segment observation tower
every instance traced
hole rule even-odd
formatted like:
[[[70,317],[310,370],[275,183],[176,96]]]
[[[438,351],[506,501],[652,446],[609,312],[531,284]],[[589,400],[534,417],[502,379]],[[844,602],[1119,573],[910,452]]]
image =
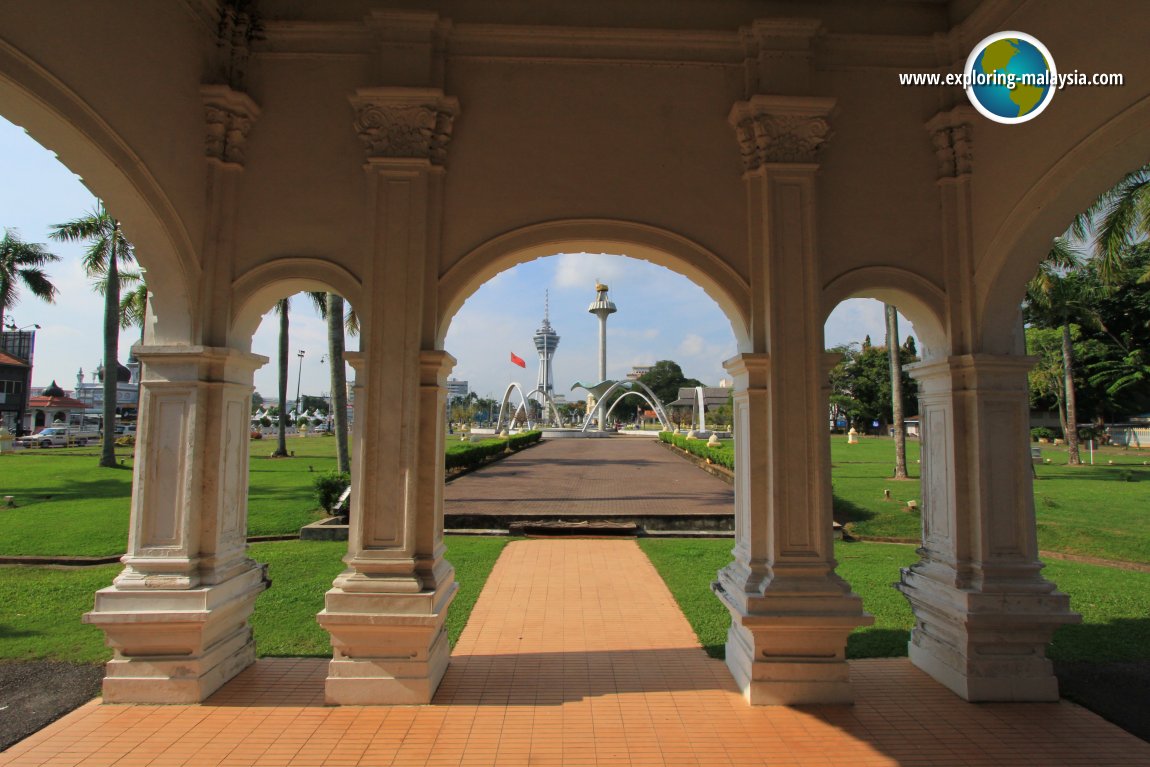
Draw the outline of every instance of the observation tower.
[[[588,312],[597,316],[599,320],[599,358],[598,381],[603,382],[607,379],[606,356],[606,326],[608,316],[618,311],[615,305],[608,296],[608,285],[597,282],[596,287],[596,299],[589,307]],[[605,414],[605,409],[602,402],[598,402],[598,416],[600,431],[606,431]]]

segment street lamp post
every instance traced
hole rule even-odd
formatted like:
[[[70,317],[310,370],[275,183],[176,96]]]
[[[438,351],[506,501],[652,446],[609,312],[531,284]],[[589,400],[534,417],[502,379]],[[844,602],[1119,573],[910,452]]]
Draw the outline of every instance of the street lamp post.
[[[301,411],[300,389],[302,378],[302,365],[305,354],[305,350],[299,350],[297,356],[299,359],[299,370],[297,376],[297,390],[296,405],[297,419]]]

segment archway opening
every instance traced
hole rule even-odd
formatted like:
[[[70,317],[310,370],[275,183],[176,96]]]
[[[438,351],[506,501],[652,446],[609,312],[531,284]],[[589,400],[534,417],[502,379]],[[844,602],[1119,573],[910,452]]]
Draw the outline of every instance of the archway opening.
[[[359,349],[359,316],[355,307],[324,282],[314,277],[272,281],[239,303],[235,313],[233,344],[268,359],[254,372],[250,420],[250,463],[246,502],[251,558],[267,565],[275,587],[259,595],[251,621],[258,654],[330,657],[332,639],[315,621],[325,593],[344,566],[341,558],[347,553],[346,532],[350,507],[345,492],[351,480],[356,382],[355,371],[346,359]],[[238,328],[253,327],[247,344],[242,343]],[[297,540],[262,542],[289,537]]]
[[[900,569],[916,562],[915,549],[905,544],[922,544],[921,439],[923,431],[918,416],[917,385],[907,368],[941,353],[943,333],[934,313],[926,309],[927,303],[896,287],[857,287],[829,310],[824,325],[824,347],[831,354],[826,427],[829,431],[833,513],[841,539],[836,544],[837,570],[864,599],[864,609],[876,617],[875,625],[856,629],[848,639],[847,657],[881,657],[905,655],[913,615],[905,599],[890,585],[898,581]],[[850,547],[865,544],[865,555]]]
[[[549,369],[564,428],[545,428],[542,443],[482,470],[480,474],[448,481],[444,497],[445,532],[460,528],[529,530],[559,522],[634,525],[653,535],[681,528],[729,538],[713,540],[728,561],[733,531],[733,468],[715,467],[725,480],[692,465],[688,456],[674,452],[656,438],[662,427],[644,390],[617,390],[604,401],[609,436],[603,438],[597,426],[582,432],[588,413],[596,414],[598,402],[587,398],[601,383],[643,381],[667,407],[703,384],[727,397],[731,375],[722,364],[743,349],[732,325],[743,327],[742,314],[732,315],[699,286],[681,263],[676,271],[651,259],[636,259],[626,243],[614,242],[606,253],[567,252],[560,243],[545,255],[533,247],[492,258],[503,267],[466,296],[444,297],[443,348],[458,360],[447,386],[456,401],[474,394],[475,414],[468,423],[451,422],[447,442],[490,437],[500,394],[517,382],[527,393],[536,388]],[[598,285],[617,311],[606,314],[606,375],[599,373],[599,316],[590,311],[599,299]],[[729,433],[717,434],[727,455],[734,455]],[[699,581],[713,579],[715,571],[699,572]],[[681,436],[684,440],[689,429],[689,407]],[[455,562],[449,537],[446,559]],[[664,253],[660,261],[677,263]],[[729,297],[728,308],[739,304]]]

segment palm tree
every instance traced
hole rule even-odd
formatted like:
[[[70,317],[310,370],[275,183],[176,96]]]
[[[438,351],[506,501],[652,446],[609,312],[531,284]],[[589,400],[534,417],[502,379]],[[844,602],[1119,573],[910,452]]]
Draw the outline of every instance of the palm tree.
[[[279,401],[278,436],[277,449],[272,453],[272,457],[287,457],[286,438],[287,421],[288,417],[287,408],[288,370],[288,343],[290,298],[284,298],[275,305],[274,311],[278,314],[280,322],[278,357],[278,391]]]
[[[308,292],[320,315],[327,321],[328,339],[328,356],[330,364],[331,405],[337,452],[337,470],[346,473],[350,471],[350,466],[347,435],[347,395],[344,363],[345,341],[345,332],[356,335],[359,329],[359,321],[354,309],[348,308],[345,316],[345,302],[342,296],[332,293]]]
[[[85,216],[55,226],[48,237],[60,241],[89,241],[89,246],[83,258],[83,265],[88,275],[98,280],[97,289],[102,289],[105,298],[104,325],[103,437],[99,465],[103,467],[116,467],[115,448],[115,425],[118,359],[118,340],[120,325],[120,264],[134,264],[133,247],[124,236],[119,221],[108,213],[101,202],[95,210]]]
[[[1150,235],[1150,163],[1128,174],[1111,189],[1100,196],[1085,212],[1074,219],[1071,230],[1078,239],[1085,240],[1094,234],[1098,272],[1106,284],[1115,282],[1130,250]],[[1150,269],[1139,278],[1143,282],[1150,280]]]
[[[886,320],[886,335],[890,372],[892,407],[892,416],[896,454],[894,479],[899,480],[908,479],[906,460],[905,424],[903,409],[902,373],[900,357],[897,311],[892,304],[884,304]]]
[[[1060,328],[1062,337],[1063,399],[1060,415],[1068,449],[1068,465],[1081,465],[1077,427],[1076,391],[1073,373],[1074,355],[1071,328],[1072,322],[1089,317],[1090,292],[1077,272],[1085,262],[1086,256],[1060,237],[1054,240],[1050,252],[1040,265],[1037,275],[1027,284],[1027,312],[1042,325]]]
[[[49,263],[61,261],[59,257],[47,250],[43,245],[23,242],[15,232],[5,228],[3,238],[0,238],[0,329],[4,324],[5,310],[15,305],[18,301],[21,284],[35,296],[49,303],[54,302],[57,291],[42,267]]]

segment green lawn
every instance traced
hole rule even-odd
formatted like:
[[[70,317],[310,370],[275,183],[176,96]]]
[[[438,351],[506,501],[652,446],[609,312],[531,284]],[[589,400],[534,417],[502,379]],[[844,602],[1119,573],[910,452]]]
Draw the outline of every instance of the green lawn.
[[[85,569],[4,568],[0,583],[0,600],[7,606],[0,621],[0,659],[49,659],[97,663],[111,657],[99,630],[80,623],[80,615],[91,609],[93,592],[109,584],[120,568],[112,565]],[[1055,636],[1049,655],[1060,660],[1150,660],[1150,574],[1069,562],[1053,562],[1044,572],[1071,596],[1071,607],[1084,615],[1084,625],[1062,627]],[[328,636],[314,620],[334,577],[341,571],[345,544],[291,541],[252,545],[251,556],[268,564],[273,587],[259,597],[252,621],[260,655],[329,656]],[[839,543],[836,547],[840,573],[863,599],[865,609],[876,617],[876,625],[855,631],[848,640],[848,658],[904,656],[912,619],[906,600],[891,585],[899,579],[899,568],[915,562],[913,548],[897,544]],[[717,571],[730,561],[731,541],[642,539],[640,545],[663,576],[706,650],[713,656],[721,658],[730,616],[708,588]],[[448,558],[455,566],[460,589],[448,618],[448,631],[454,645],[497,557],[509,539],[448,536]]]
[[[1150,514],[1145,513],[1150,501],[1150,467],[1144,465],[1150,455],[1111,447],[1096,453],[1094,466],[1067,467],[1066,448],[1043,447],[1043,456],[1052,463],[1038,466],[1034,489],[1039,544],[1041,549],[1123,561],[1150,563]],[[917,540],[922,533],[919,514],[906,512],[906,500],[921,500],[919,479],[919,443],[913,440],[908,441],[908,467],[912,480],[897,482],[889,478],[893,471],[893,440],[864,437],[858,445],[848,445],[843,435],[832,436],[832,475],[835,494],[836,519],[847,521],[851,532],[857,536]],[[891,501],[884,498],[885,489],[891,490]]]
[[[0,618],[0,660],[59,660],[88,663],[102,662],[112,657],[99,629],[80,623],[80,616],[92,608],[94,591],[109,585],[121,568],[117,565],[78,569],[8,567],[0,569],[0,602],[6,606]],[[259,654],[274,656],[330,656],[329,635],[316,623],[315,616],[323,607],[324,595],[343,566],[346,543],[289,541],[251,545],[250,554],[256,561],[268,563],[272,587],[258,597],[252,623]],[[448,632],[454,647],[480,591],[503,547],[511,539],[447,536],[448,558],[455,567],[459,589],[448,618]]]
[[[109,469],[97,467],[98,447],[23,451],[0,455],[0,496],[9,495],[16,497],[17,509],[0,509],[0,555],[65,555],[96,556],[115,555],[126,551],[133,457],[132,448],[119,448],[116,455],[123,460],[123,468]],[[313,489],[314,478],[336,469],[334,438],[318,437],[290,438],[287,444],[294,458],[271,458],[275,440],[254,440],[250,442],[249,519],[249,536],[295,534],[299,528],[324,516],[317,510]],[[447,452],[458,452],[470,445],[456,440],[447,444]]]
[[[1071,608],[1083,615],[1083,625],[1059,628],[1049,651],[1050,657],[1061,660],[1150,660],[1150,573],[1133,572],[1098,566],[1060,561],[1051,563],[1043,573],[1071,597]],[[904,656],[913,618],[907,601],[892,585],[899,580],[899,568],[912,564],[917,558],[911,546],[871,543],[837,543],[838,572],[863,599],[864,609],[876,617],[875,626],[858,629],[848,639],[847,654],[849,658]],[[642,539],[639,544],[662,575],[707,652],[714,657],[722,657],[730,615],[709,589],[717,571],[730,561],[730,540],[684,540]]]

